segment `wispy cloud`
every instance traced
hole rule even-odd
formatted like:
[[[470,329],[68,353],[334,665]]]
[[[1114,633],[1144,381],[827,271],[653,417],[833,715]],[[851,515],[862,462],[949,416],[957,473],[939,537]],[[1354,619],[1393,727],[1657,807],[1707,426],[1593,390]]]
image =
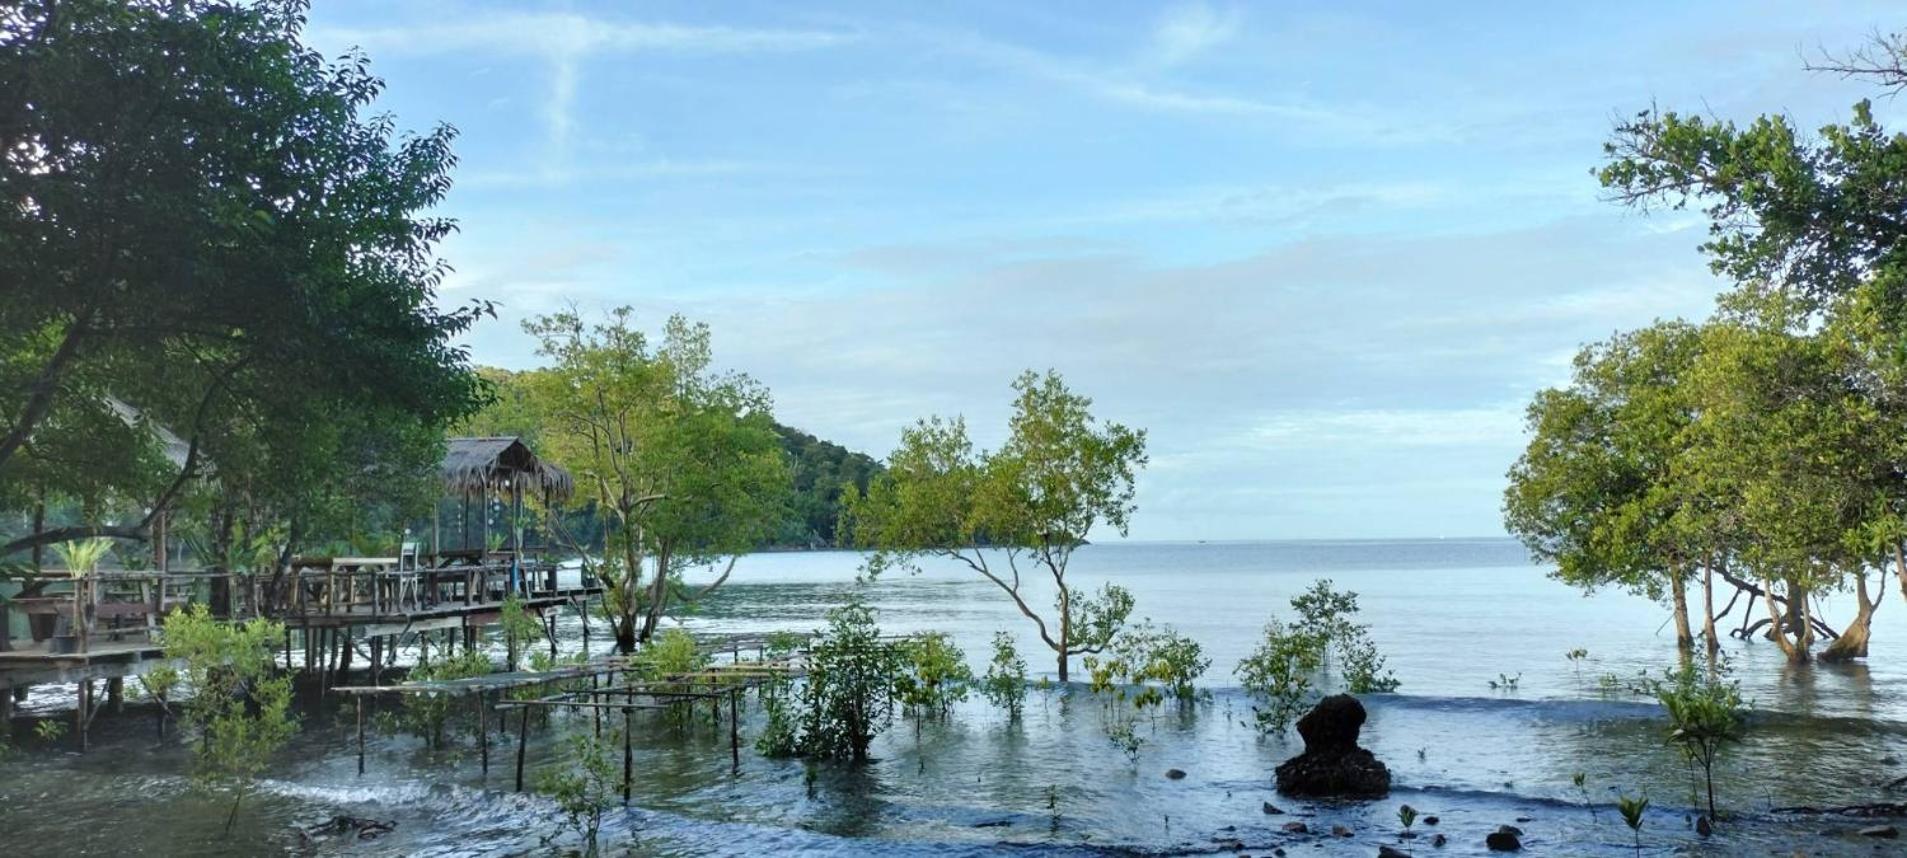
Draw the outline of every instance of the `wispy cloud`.
[[[1236,8],[1221,11],[1201,1],[1172,7],[1161,15],[1153,30],[1150,48],[1151,57],[1161,65],[1175,65],[1188,61],[1233,38],[1239,29],[1243,17]]]
[[[571,56],[604,53],[655,52],[689,52],[722,53],[813,50],[845,44],[859,38],[852,32],[820,30],[743,28],[616,20],[571,13],[512,13],[476,14],[461,20],[435,20],[372,28],[313,28],[309,35],[317,42],[355,45],[380,55],[452,53],[479,50],[498,55]]]

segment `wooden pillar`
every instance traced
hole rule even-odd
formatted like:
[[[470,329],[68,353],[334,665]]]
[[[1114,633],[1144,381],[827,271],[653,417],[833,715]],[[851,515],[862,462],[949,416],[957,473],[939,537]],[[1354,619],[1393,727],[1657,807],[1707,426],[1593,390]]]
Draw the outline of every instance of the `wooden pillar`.
[[[470,523],[469,518],[470,496],[466,490],[461,496],[461,512],[460,521],[462,534],[460,547],[466,550],[470,548]]]
[[[629,804],[631,796],[632,770],[632,709],[625,705],[622,710],[625,718],[623,741],[623,766],[622,797],[625,807]]]
[[[524,766],[528,732],[529,706],[525,705],[519,707],[522,713],[520,717],[518,743],[516,762],[516,791],[520,793],[524,790]]]
[[[489,521],[489,506],[488,487],[487,483],[480,489],[479,498],[479,533],[481,540],[476,547],[479,551],[479,556],[488,551]]]
[[[107,708],[115,715],[123,714],[124,708],[124,677],[114,677],[107,680]]]
[[[489,758],[488,720],[487,715],[488,708],[485,704],[485,694],[480,690],[476,694],[477,704],[477,713],[479,725],[479,738],[482,772],[487,777]]]
[[[556,623],[556,610],[553,608],[546,613],[547,638],[551,657],[555,658],[557,654]]]
[[[92,680],[81,680],[78,686],[78,705],[76,711],[76,739],[79,751],[83,753],[88,749],[88,732],[89,714],[92,698]]]
[[[357,752],[357,771],[359,776],[363,776],[365,769],[365,742],[364,719],[364,698],[362,694],[354,695],[356,702]]]
[[[732,772],[739,775],[739,738],[738,715],[740,703],[740,691],[739,687],[730,692],[730,730],[732,765]]]

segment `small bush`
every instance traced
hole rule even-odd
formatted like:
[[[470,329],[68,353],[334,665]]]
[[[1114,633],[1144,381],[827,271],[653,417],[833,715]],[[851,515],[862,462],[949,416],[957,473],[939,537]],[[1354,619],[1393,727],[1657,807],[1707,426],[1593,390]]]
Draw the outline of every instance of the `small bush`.
[[[1011,635],[1005,632],[998,632],[993,636],[992,649],[993,653],[988,668],[980,685],[981,694],[996,707],[1006,709],[1012,718],[1018,718],[1022,712],[1027,691],[1026,662],[1018,653]]]
[[[931,632],[917,635],[902,642],[898,647],[904,669],[896,683],[895,694],[906,710],[916,716],[945,716],[954,703],[965,699],[974,680],[964,652],[945,633]]]
[[[1329,580],[1319,580],[1290,601],[1298,619],[1288,627],[1275,617],[1267,623],[1260,644],[1234,669],[1244,690],[1254,699],[1254,724],[1262,733],[1282,733],[1318,694],[1332,685],[1331,666],[1336,663],[1336,685],[1353,694],[1391,692],[1400,684],[1385,666],[1385,659],[1370,639],[1368,626],[1354,621],[1358,612],[1357,593],[1336,591]]]

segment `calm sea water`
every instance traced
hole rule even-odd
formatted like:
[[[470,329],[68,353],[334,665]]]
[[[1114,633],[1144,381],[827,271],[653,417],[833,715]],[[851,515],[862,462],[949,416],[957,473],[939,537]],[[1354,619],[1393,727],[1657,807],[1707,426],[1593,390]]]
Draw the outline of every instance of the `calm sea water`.
[[[1883,786],[1907,771],[1907,610],[1889,580],[1867,665],[1788,670],[1771,643],[1730,643],[1732,662],[1757,710],[1748,742],[1727,751],[1717,780],[1722,803],[1737,816],[1707,841],[1690,831],[1691,773],[1664,739],[1655,705],[1598,691],[1597,676],[1661,669],[1675,660],[1665,608],[1614,591],[1588,596],[1548,580],[1505,540],[1393,541],[1094,545],[1079,552],[1070,578],[1080,584],[1121,583],[1137,596],[1137,614],[1177,628],[1206,647],[1212,700],[1186,712],[1168,710],[1141,726],[1146,742],[1135,764],[1104,738],[1102,702],[1078,689],[1030,695],[1026,717],[1014,723],[975,699],[944,723],[899,722],[876,742],[877,763],[858,769],[762,759],[745,750],[740,774],[731,773],[726,733],[699,717],[686,725],[644,720],[639,732],[635,807],[611,815],[604,843],[639,854],[706,855],[749,853],[918,854],[1231,853],[1236,839],[1248,854],[1374,854],[1381,843],[1432,852],[1427,840],[1399,842],[1396,806],[1409,802],[1451,839],[1437,854],[1484,854],[1483,836],[1500,824],[1517,824],[1532,854],[1631,854],[1632,839],[1610,808],[1616,791],[1647,794],[1655,804],[1642,835],[1645,853],[1875,855],[1852,821],[1770,813],[1772,807],[1903,800]],[[188,790],[186,753],[173,741],[158,742],[146,716],[100,717],[93,751],[81,757],[27,741],[0,766],[0,853],[19,856],[121,853],[559,854],[576,846],[547,799],[514,793],[501,746],[485,780],[472,747],[433,754],[407,735],[376,736],[365,776],[359,778],[347,711],[319,704],[306,710],[304,732],[268,777],[231,839],[220,839],[226,804]],[[1240,723],[1250,712],[1231,672],[1269,618],[1318,577],[1359,593],[1363,616],[1402,684],[1396,695],[1371,695],[1364,742],[1393,768],[1395,793],[1386,801],[1337,805],[1286,801],[1271,790],[1271,768],[1300,748],[1297,738],[1265,739]],[[891,634],[934,629],[952,634],[980,670],[994,631],[1014,633],[1035,672],[1053,673],[1032,626],[992,584],[953,564],[858,585],[856,554],[812,553],[746,557],[729,585],[684,624],[705,633],[815,629],[826,610],[862,588]],[[397,831],[374,841],[300,841],[294,831],[341,814],[397,821]],[[528,744],[531,769],[558,764],[562,717]],[[28,712],[51,715],[71,702],[67,691],[45,688],[28,701]],[[1295,818],[1323,831],[1342,824],[1351,838],[1287,836],[1280,828]],[[565,648],[582,646],[579,623],[563,622]],[[1587,775],[1589,806],[1570,781],[1576,771]],[[1029,603],[1050,605],[1052,594],[1033,589]],[[1843,619],[1848,606],[1829,600],[1828,616]],[[1574,664],[1563,655],[1580,647],[1590,656]]]

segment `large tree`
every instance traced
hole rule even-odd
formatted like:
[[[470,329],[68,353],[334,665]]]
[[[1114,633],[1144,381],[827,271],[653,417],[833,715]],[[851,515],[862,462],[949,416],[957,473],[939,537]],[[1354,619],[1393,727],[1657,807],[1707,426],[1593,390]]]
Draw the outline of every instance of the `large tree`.
[[[1566,388],[1541,391],[1528,409],[1529,445],[1510,472],[1504,505],[1506,527],[1540,559],[1556,565],[1555,578],[1587,590],[1611,585],[1671,603],[1678,645],[1686,651],[1694,645],[1685,582],[1713,556],[1699,496],[1680,480],[1688,428],[1695,417],[1686,377],[1699,352],[1700,331],[1686,323],[1664,322],[1587,347],[1576,358],[1573,382]]]
[[[340,449],[323,423],[360,415],[400,437],[454,419],[474,406],[479,393],[462,348],[452,343],[488,306],[439,310],[434,295],[445,269],[434,249],[453,224],[429,213],[449,188],[451,128],[399,136],[389,117],[364,115],[382,87],[360,54],[333,63],[300,42],[305,3],[288,0],[230,3],[201,0],[30,0],[0,8],[0,294],[0,497],[0,503],[67,496],[88,503],[120,495],[133,514],[118,524],[95,520],[42,529],[0,546],[0,555],[89,532],[141,539],[154,516],[214,461],[222,480],[239,481],[246,462],[311,474]],[[129,426],[112,401],[132,404],[144,422],[167,426],[188,448],[182,462],[113,472],[112,467],[72,467],[159,443],[145,426]],[[381,450],[391,438],[358,435],[354,450]]]
[[[708,327],[671,316],[658,343],[634,326],[631,310],[621,307],[593,326],[571,311],[535,318],[524,324],[553,366],[528,375],[535,410],[547,420],[540,435],[548,456],[572,470],[578,481],[577,503],[592,503],[607,522],[597,573],[606,584],[605,607],[620,648],[627,652],[650,637],[673,603],[699,599],[727,580],[739,556],[764,543],[785,516],[790,473],[773,424],[769,392],[747,375],[714,370]],[[683,571],[701,562],[722,567],[715,581],[693,592],[683,585]],[[588,562],[592,546],[576,545]]]
[[[1056,655],[1058,678],[1067,681],[1071,656],[1102,652],[1131,611],[1131,597],[1117,587],[1106,587],[1096,596],[1087,596],[1067,576],[1071,559],[1098,523],[1124,535],[1134,511],[1134,476],[1146,463],[1145,432],[1116,423],[1101,423],[1090,411],[1092,400],[1069,390],[1055,371],[1043,375],[1028,371],[1013,382],[1016,398],[1007,441],[996,451],[975,451],[963,420],[924,419],[906,431],[884,470],[845,503],[840,530],[852,545],[873,551],[866,570],[875,576],[892,566],[917,570],[921,557],[938,556],[958,561],[998,586],[1037,628],[1041,640]],[[1049,577],[1056,591],[1051,621],[1027,599],[1022,569]]]

